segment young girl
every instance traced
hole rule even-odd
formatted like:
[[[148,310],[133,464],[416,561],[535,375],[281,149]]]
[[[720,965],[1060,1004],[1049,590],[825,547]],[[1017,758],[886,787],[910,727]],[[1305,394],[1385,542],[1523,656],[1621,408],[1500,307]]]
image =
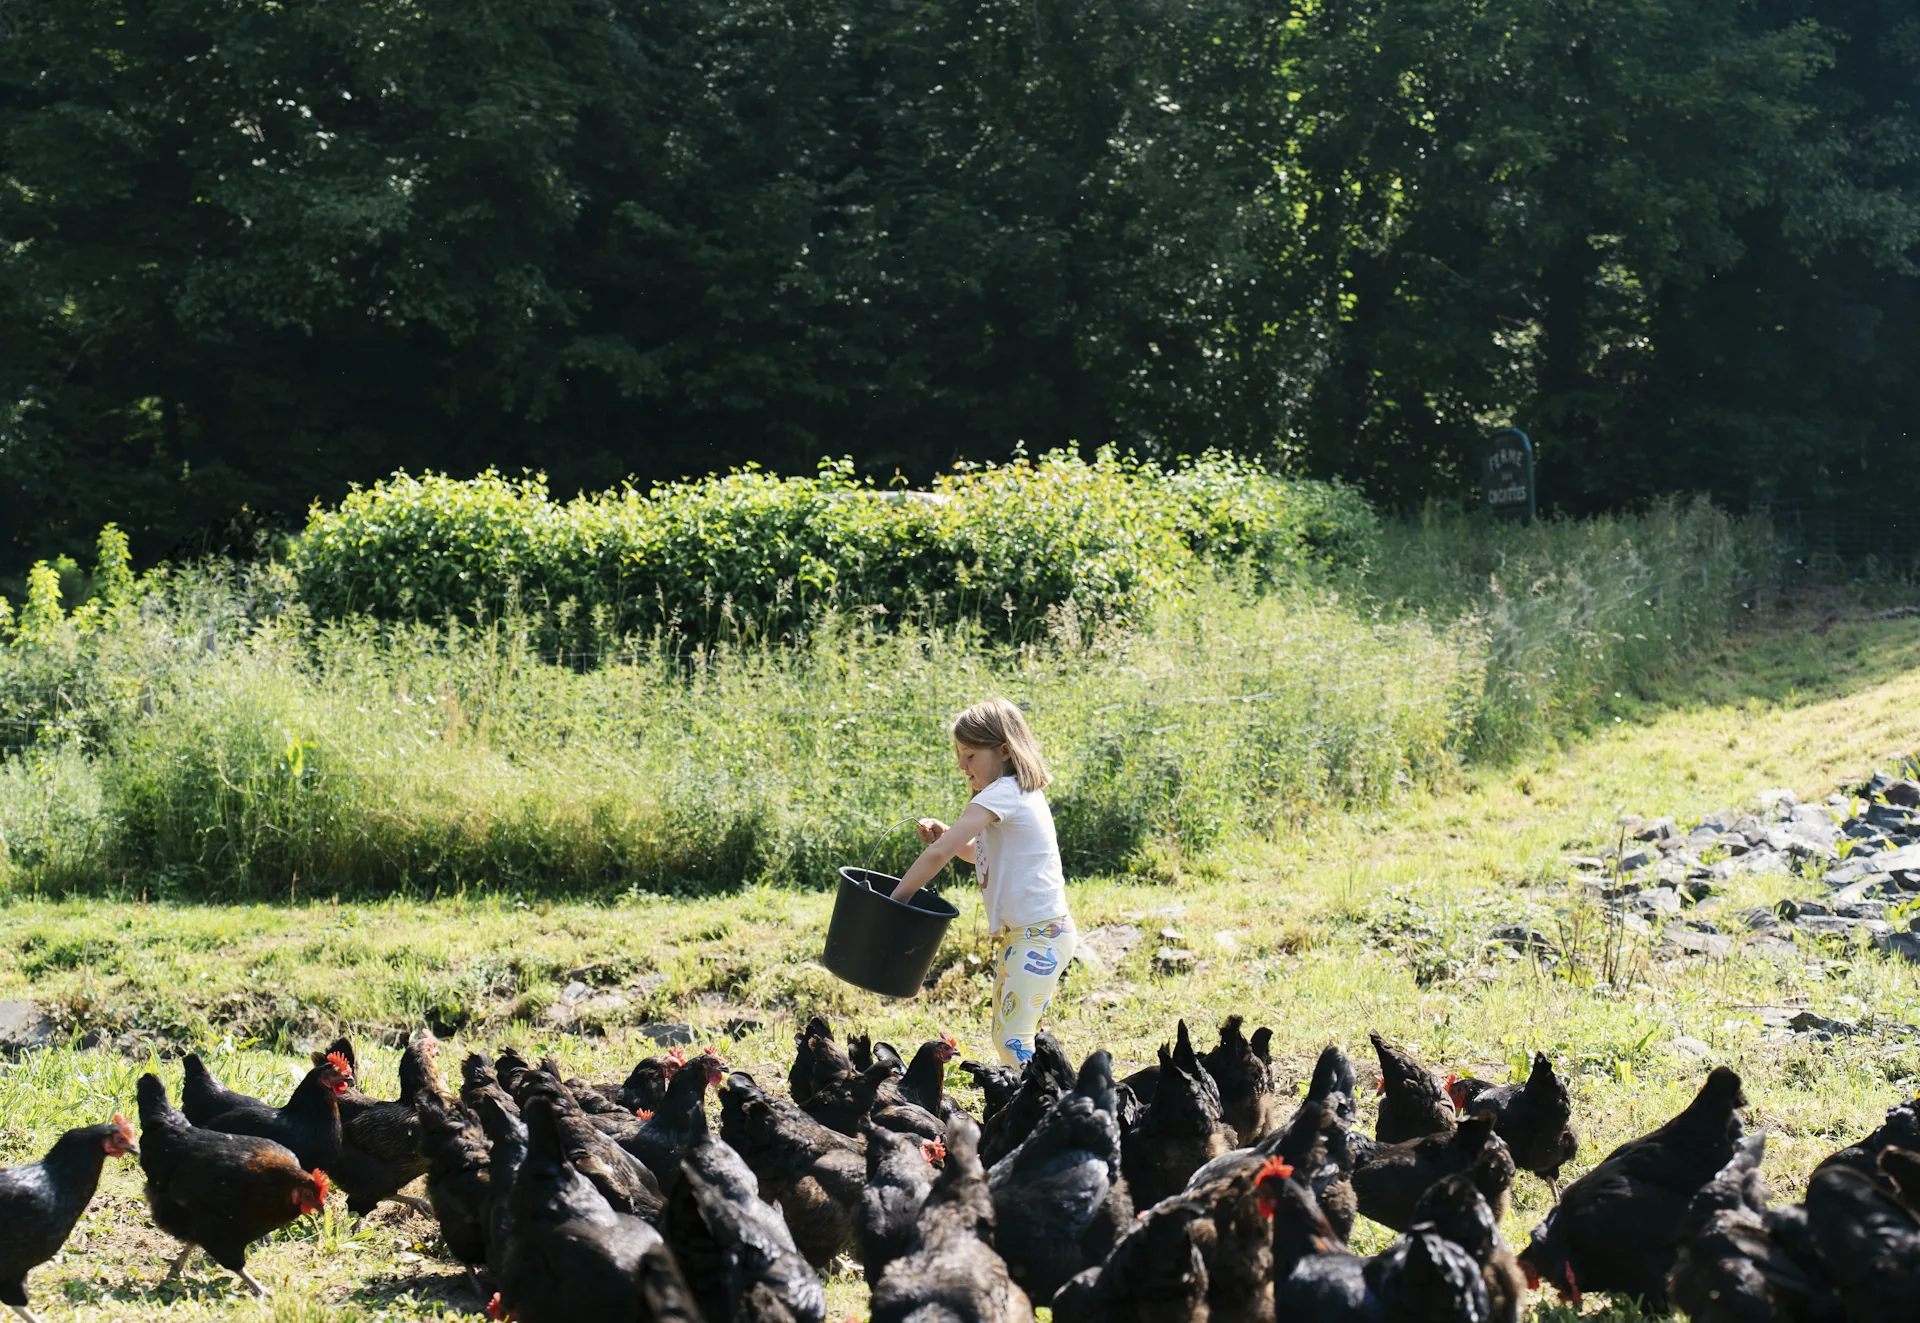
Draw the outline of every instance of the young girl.
[[[892,893],[893,900],[907,901],[953,857],[975,864],[997,959],[992,1031],[1001,1062],[1017,1066],[1032,1057],[1034,1036],[1075,948],[1078,935],[1068,911],[1063,871],[1050,809],[1042,790],[1051,780],[1035,738],[1016,705],[997,698],[977,704],[960,714],[951,725],[957,762],[974,796],[953,826],[931,818],[919,820],[919,835],[927,847]]]

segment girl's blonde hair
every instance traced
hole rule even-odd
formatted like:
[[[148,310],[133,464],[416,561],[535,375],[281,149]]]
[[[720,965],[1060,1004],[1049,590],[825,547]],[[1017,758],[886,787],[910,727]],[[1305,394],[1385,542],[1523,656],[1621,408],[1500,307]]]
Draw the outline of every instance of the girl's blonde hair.
[[[956,742],[969,748],[992,749],[1004,746],[1007,759],[1022,791],[1037,791],[1049,785],[1051,778],[1037,741],[1019,708],[1005,699],[991,699],[971,706],[954,719],[949,731]]]

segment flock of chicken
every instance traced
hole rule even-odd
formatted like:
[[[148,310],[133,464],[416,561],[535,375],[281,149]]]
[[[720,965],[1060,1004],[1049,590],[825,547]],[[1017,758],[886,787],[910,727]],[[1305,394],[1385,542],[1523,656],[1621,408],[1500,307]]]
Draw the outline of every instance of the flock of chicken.
[[[1879,1130],[1820,1164],[1801,1205],[1772,1206],[1758,1173],[1764,1136],[1743,1136],[1740,1077],[1716,1067],[1680,1116],[1617,1149],[1561,1191],[1558,1173],[1577,1151],[1568,1092],[1543,1054],[1518,1085],[1436,1076],[1402,1050],[1371,1034],[1381,1073],[1375,1135],[1357,1131],[1354,1069],[1338,1047],[1325,1048],[1292,1115],[1283,1116],[1265,1028],[1247,1038],[1236,1015],[1202,1055],[1182,1022],[1154,1066],[1117,1081],[1105,1050],[1074,1066],[1049,1034],[1021,1070],[960,1062],[985,1099],[978,1123],[944,1092],[954,1039],[928,1041],[907,1063],[891,1046],[855,1036],[842,1045],[818,1016],[799,1033],[784,1099],[708,1052],[647,1058],[618,1084],[566,1078],[558,1062],[476,1052],[464,1059],[458,1095],[443,1082],[430,1035],[406,1049],[398,1102],[359,1093],[351,1042],[336,1041],[280,1108],[223,1088],[197,1056],[186,1057],[179,1110],[154,1074],[138,1080],[139,1139],[126,1119],[67,1132],[40,1163],[0,1171],[0,1298],[30,1323],[26,1273],[57,1253],[92,1197],[107,1156],[138,1155],[155,1225],[184,1244],[171,1277],[198,1247],[264,1297],[245,1265],[248,1245],[322,1206],[336,1184],[357,1216],[395,1199],[437,1218],[448,1253],[466,1264],[490,1316],[534,1323],[824,1323],[827,1300],[817,1270],[849,1253],[864,1267],[875,1323],[1030,1323],[1034,1302],[1050,1304],[1057,1323],[1231,1323],[1275,1320],[1512,1323],[1529,1287],[1616,1293],[1708,1322],[1920,1319],[1920,1100],[1893,1108]],[[1497,1230],[1519,1169],[1553,1183],[1558,1202],[1517,1257]],[[1345,1245],[1359,1215],[1402,1234],[1382,1253],[1363,1259]],[[400,1192],[424,1175],[425,1201]],[[718,1090],[717,1134],[705,1103]]]

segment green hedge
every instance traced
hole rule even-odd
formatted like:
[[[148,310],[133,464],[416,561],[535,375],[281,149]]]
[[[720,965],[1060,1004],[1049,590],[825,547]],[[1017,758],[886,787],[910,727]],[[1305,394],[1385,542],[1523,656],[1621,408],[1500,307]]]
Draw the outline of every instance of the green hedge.
[[[1246,560],[1268,579],[1312,560],[1358,563],[1378,543],[1378,518],[1357,492],[1341,486],[1284,479],[1242,461],[1213,455],[1168,470],[1104,452],[1091,463],[1064,454],[953,473],[925,493],[879,490],[843,464],[825,464],[816,478],[779,478],[751,469],[691,482],[554,501],[540,477],[512,479],[490,471],[470,481],[402,474],[313,512],[293,557],[302,597],[322,620],[367,615],[386,620],[476,620],[533,610],[556,622],[554,642],[569,648],[657,630],[702,640],[789,637],[803,631],[825,606],[886,621],[937,625],[973,618],[1017,641],[1040,636],[1061,618],[1139,620],[1159,601],[1186,588],[1202,563]]]

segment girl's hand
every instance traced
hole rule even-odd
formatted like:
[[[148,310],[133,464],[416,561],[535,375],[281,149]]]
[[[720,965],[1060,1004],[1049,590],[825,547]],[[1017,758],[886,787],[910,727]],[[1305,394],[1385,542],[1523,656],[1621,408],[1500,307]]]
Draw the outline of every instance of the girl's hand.
[[[932,844],[948,831],[948,825],[940,820],[932,818],[924,818],[917,821],[917,829],[920,841],[924,844]]]

